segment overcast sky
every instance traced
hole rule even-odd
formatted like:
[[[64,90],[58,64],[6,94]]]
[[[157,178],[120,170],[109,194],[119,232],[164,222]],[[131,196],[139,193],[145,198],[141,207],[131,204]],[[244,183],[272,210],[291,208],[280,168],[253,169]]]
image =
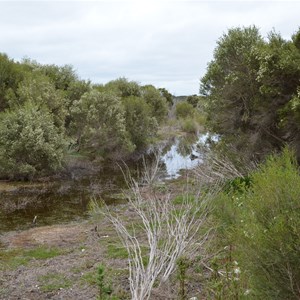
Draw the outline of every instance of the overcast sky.
[[[300,1],[190,1],[146,0],[126,1],[101,0],[91,1],[0,1],[0,51],[17,60],[28,57],[41,63],[62,65],[67,64],[73,65],[80,77],[99,83],[104,83],[122,76],[139,82],[166,88],[175,95],[197,94],[199,90],[199,79],[204,75],[207,64],[212,58],[214,48],[219,37],[230,27],[256,25],[265,37],[273,28],[288,40],[300,25]]]

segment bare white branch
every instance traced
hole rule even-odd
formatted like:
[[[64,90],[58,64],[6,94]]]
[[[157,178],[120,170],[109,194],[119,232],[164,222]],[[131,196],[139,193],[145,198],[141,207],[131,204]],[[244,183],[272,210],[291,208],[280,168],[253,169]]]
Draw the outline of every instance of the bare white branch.
[[[103,213],[109,218],[128,253],[129,279],[130,290],[133,300],[142,300],[149,299],[154,283],[159,284],[166,281],[174,271],[178,258],[182,256],[188,256],[196,250],[200,252],[209,232],[199,233],[201,227],[205,222],[208,211],[208,204],[214,193],[208,192],[204,192],[192,197],[187,193],[183,196],[180,203],[176,203],[170,194],[159,193],[155,188],[155,180],[159,170],[158,157],[157,162],[153,165],[155,169],[149,170],[145,163],[144,182],[148,183],[148,186],[142,188],[127,172],[126,177],[130,191],[127,196],[128,200],[128,210],[134,213],[130,222],[124,218],[124,215],[116,215],[109,207],[105,206]]]

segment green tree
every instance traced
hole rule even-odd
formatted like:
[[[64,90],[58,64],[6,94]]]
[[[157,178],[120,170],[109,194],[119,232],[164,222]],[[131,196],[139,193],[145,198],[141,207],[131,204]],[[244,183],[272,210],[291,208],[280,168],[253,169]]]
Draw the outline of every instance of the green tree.
[[[49,78],[54,85],[56,89],[61,90],[68,90],[68,89],[73,82],[75,82],[79,80],[77,75],[75,71],[71,65],[58,66],[53,64],[51,65],[43,65],[36,62],[35,61],[27,60],[26,63],[27,64],[31,66],[35,72],[39,72],[43,74]]]
[[[71,109],[72,121],[71,126],[73,130],[73,134],[76,138],[78,142],[79,150],[87,151],[89,153],[96,156],[99,155],[103,155],[111,157],[116,155],[118,156],[133,150],[133,146],[129,139],[125,123],[125,112],[120,99],[115,94],[106,92],[100,92],[96,90],[92,90],[92,91],[85,93],[80,100],[75,101]]]
[[[33,73],[26,76],[22,82],[21,81],[14,95],[9,99],[9,103],[11,108],[16,108],[23,105],[28,102],[34,103],[36,105],[41,107],[46,106],[53,115],[54,120],[54,124],[62,131],[64,131],[65,120],[67,113],[66,104],[67,104],[62,92],[55,89],[54,85],[50,81],[48,78],[41,74],[37,74]]]
[[[191,104],[186,101],[181,101],[183,102],[179,102],[176,104],[176,108],[175,113],[177,118],[183,118],[192,117],[194,113],[194,108]]]
[[[212,129],[220,133],[235,133],[240,130],[247,130],[253,110],[253,104],[257,97],[258,85],[256,80],[259,63],[256,57],[256,48],[264,43],[256,27],[250,27],[248,28],[237,28],[231,29],[218,40],[217,46],[214,52],[214,57],[208,67],[206,75],[202,78],[201,83],[200,92],[207,97],[209,114],[208,117]]]
[[[166,118],[168,111],[168,107],[166,99],[161,95],[160,91],[155,88],[155,87],[151,85],[147,85],[142,88],[142,97],[151,108],[151,115],[155,117],[157,119],[158,123],[160,123]]]
[[[294,41],[286,41],[278,33],[272,32],[269,35],[269,42],[261,50],[258,55],[260,66],[257,78],[260,85],[259,90],[262,99],[258,106],[256,116],[260,129],[264,131],[267,135],[268,140],[273,140],[273,144],[280,146],[285,143],[292,143],[295,148],[298,148],[297,154],[300,158],[300,148],[299,117],[299,106],[300,74],[300,50],[296,45]]]
[[[2,111],[9,106],[7,99],[8,94],[9,96],[14,95],[14,91],[17,89],[18,84],[23,78],[25,71],[25,70],[19,63],[15,63],[13,60],[9,59],[7,55],[5,54],[1,54],[0,52],[0,111]]]
[[[166,100],[170,107],[171,106],[173,105],[173,96],[170,92],[169,94],[169,91],[164,88],[160,88],[157,90],[159,90],[161,94]]]
[[[117,79],[109,82],[101,89],[107,90],[111,92],[115,92],[118,96],[122,97],[122,98],[131,96],[135,96],[140,97],[141,93],[140,87],[138,83],[134,81],[128,81],[128,79],[124,78],[119,78]]]
[[[46,107],[39,106],[33,103],[27,102],[21,107],[15,110],[8,110],[0,114],[0,173],[2,177],[18,179],[29,179],[37,175],[43,175],[48,172],[57,170],[61,167],[64,154],[65,144],[63,135],[54,124],[53,116]]]
[[[196,95],[190,95],[192,96],[188,96],[186,100],[189,104],[190,104],[195,108],[196,108],[199,102],[201,97]]]
[[[299,127],[295,120],[287,122],[287,116],[294,115],[290,108],[294,106],[300,79],[300,52],[297,46],[297,35],[294,36],[294,40],[288,41],[284,40],[279,34],[272,32],[268,35],[268,40],[264,40],[259,33],[258,29],[254,27],[231,29],[220,38],[214,53],[214,58],[208,67],[206,75],[202,78],[200,90],[206,98],[207,104],[203,107],[207,108],[209,128],[222,135],[223,142],[232,144],[236,154],[240,153],[249,157],[262,158],[271,151],[282,147],[285,143],[300,140],[299,136],[292,137]],[[298,155],[300,156],[300,149]]]
[[[131,96],[124,99],[123,102],[125,108],[125,112],[126,128],[130,135],[130,139],[137,149],[139,149],[146,146],[149,142],[155,135],[158,129],[157,122],[155,118],[151,116],[151,109],[147,103],[145,102],[143,98]]]

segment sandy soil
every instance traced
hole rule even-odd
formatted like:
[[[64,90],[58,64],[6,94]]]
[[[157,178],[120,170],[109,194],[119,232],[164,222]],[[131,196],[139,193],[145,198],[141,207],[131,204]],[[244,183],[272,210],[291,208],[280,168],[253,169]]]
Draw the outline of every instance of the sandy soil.
[[[100,228],[96,231],[94,225],[88,222],[78,224],[73,224],[54,226],[37,227],[21,232],[10,232],[1,237],[0,240],[7,250],[18,249],[31,249],[38,246],[46,246],[58,248],[61,250],[65,250],[65,254],[60,255],[53,258],[42,260],[32,259],[25,265],[21,265],[16,268],[8,268],[0,267],[0,299],[35,299],[39,300],[44,299],[95,299],[98,292],[96,285],[92,285],[81,279],[85,274],[94,270],[96,273],[96,266],[102,262],[103,258],[103,252],[105,247],[101,247],[101,240],[107,239],[107,232],[102,231]],[[71,282],[71,286],[67,288],[47,292],[42,290],[40,286],[40,278],[48,274],[56,274],[60,274]]]

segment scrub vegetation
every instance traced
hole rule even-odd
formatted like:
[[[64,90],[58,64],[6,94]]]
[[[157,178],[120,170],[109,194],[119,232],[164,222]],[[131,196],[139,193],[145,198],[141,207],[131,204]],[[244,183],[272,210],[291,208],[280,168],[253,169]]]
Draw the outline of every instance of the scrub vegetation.
[[[0,177],[4,179],[33,179],[58,172],[67,167],[68,157],[72,156],[83,157],[92,162],[110,159],[115,160],[125,160],[135,152],[145,149],[156,137],[158,129],[166,120],[169,108],[172,104],[172,96],[165,88],[158,89],[151,85],[142,86],[139,83],[120,78],[103,85],[80,80],[71,66],[42,65],[34,61],[26,59],[21,62],[15,62],[4,54],[0,54]]]
[[[7,278],[20,275],[22,268],[37,268],[36,260],[44,261],[48,271],[43,270],[35,277],[39,290],[31,288],[38,297],[82,299],[87,295],[91,298],[110,299],[300,299],[300,174],[299,170],[300,152],[300,30],[287,40],[273,30],[265,39],[255,26],[229,29],[217,42],[213,57],[200,84],[200,95],[173,97],[166,89],[137,83],[121,77],[106,84],[95,84],[79,79],[71,66],[42,65],[29,59],[16,63],[4,54],[0,56],[0,177],[8,179],[32,179],[51,174],[55,174],[68,167],[69,158],[80,159],[84,158],[93,164],[100,164],[105,160],[125,161],[135,153],[142,152],[151,144],[173,133],[197,134],[201,129],[209,133],[202,163],[177,179],[164,182],[159,178],[160,163],[159,156],[148,165],[144,159],[144,169],[139,171],[139,179],[133,178],[125,167],[123,173],[128,185],[122,197],[128,200],[123,204],[107,206],[101,199],[94,198],[90,203],[91,221],[77,228],[82,240],[73,240],[72,248],[66,241],[65,250],[60,250],[56,246],[1,250],[1,271]],[[15,292],[7,283],[0,290],[5,296]],[[47,262],[56,263],[54,269]],[[28,230],[26,236],[30,237],[32,230]],[[74,264],[65,268],[70,260]]]

